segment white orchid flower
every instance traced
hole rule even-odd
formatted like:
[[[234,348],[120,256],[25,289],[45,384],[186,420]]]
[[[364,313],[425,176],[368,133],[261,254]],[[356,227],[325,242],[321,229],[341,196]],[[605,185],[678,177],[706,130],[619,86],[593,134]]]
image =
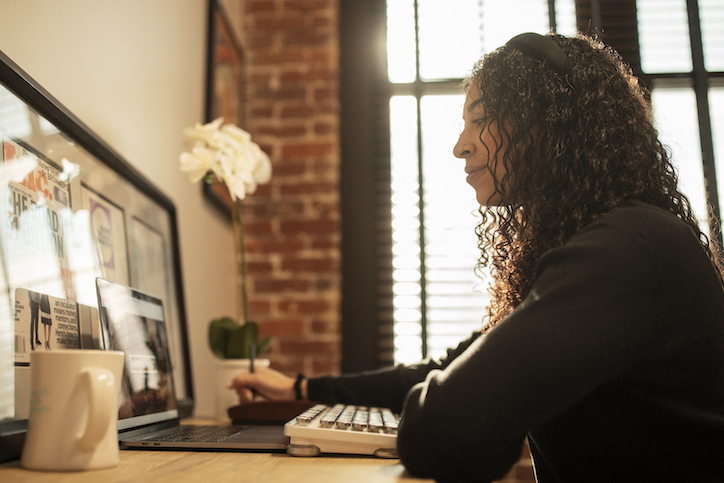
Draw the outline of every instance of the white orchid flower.
[[[267,154],[260,149],[256,144],[255,149],[256,162],[253,171],[256,181],[260,184],[265,184],[271,179],[272,169],[271,161]]]
[[[202,179],[206,174],[211,166],[209,159],[209,152],[205,148],[197,147],[190,153],[182,153],[180,159],[181,165],[180,169],[183,171],[188,173],[192,182],[196,182]]]
[[[236,200],[239,199],[244,199],[248,191],[245,183],[241,176],[236,175],[229,178],[227,182],[232,199]]]
[[[233,139],[235,139],[242,143],[246,144],[251,142],[251,135],[247,132],[241,129],[234,125],[226,124],[220,130],[230,135],[229,136]]]
[[[233,125],[222,125],[224,118],[219,118],[203,126],[197,123],[193,128],[184,129],[183,133],[186,141],[193,145],[191,153],[182,153],[180,157],[181,170],[188,173],[193,183],[203,179],[210,170],[218,181],[225,183],[234,201],[245,198],[246,194],[254,193],[258,184],[266,183],[271,179],[272,167],[270,159],[252,139],[249,133]]]

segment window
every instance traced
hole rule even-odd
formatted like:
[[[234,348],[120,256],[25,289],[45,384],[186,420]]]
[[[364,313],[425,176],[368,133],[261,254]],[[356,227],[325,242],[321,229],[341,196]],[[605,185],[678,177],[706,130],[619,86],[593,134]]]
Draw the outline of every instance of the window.
[[[479,254],[474,229],[479,221],[474,191],[465,182],[464,163],[453,156],[452,149],[459,133],[464,99],[460,85],[477,60],[486,52],[503,44],[512,36],[525,30],[545,34],[555,27],[561,34],[575,33],[575,10],[572,1],[527,0],[515,2],[505,0],[460,0],[445,2],[434,0],[387,0],[387,43],[389,102],[392,233],[392,258],[394,341],[394,358],[396,362],[413,362],[428,356],[438,357],[483,324],[482,318],[489,300],[486,284],[475,276],[474,270]],[[548,12],[552,4],[556,12]]]
[[[720,0],[700,0],[696,9],[697,0],[636,0],[642,69],[651,89],[655,123],[663,142],[670,147],[680,178],[682,190],[689,198],[704,230],[710,225],[708,203],[712,206],[717,220],[719,215],[719,198],[716,181],[705,185],[705,179],[715,180],[715,149],[721,151],[723,120],[719,119],[722,106],[722,76],[724,69],[724,49],[721,42],[724,38],[724,3]],[[721,167],[717,178],[722,179]]]

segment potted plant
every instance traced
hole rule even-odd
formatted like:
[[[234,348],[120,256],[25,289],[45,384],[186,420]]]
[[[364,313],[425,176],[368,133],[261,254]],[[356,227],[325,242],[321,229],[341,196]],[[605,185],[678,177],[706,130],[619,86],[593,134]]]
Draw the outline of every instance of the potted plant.
[[[236,229],[238,253],[237,260],[241,283],[240,297],[241,302],[239,322],[231,317],[222,317],[211,321],[209,327],[209,346],[213,354],[218,358],[216,370],[217,388],[216,417],[226,420],[228,407],[236,404],[236,395],[226,387],[236,373],[250,368],[251,359],[255,359],[255,365],[268,366],[269,360],[255,358],[269,348],[270,337],[258,341],[258,325],[249,318],[248,307],[248,273],[241,204],[246,195],[254,193],[258,184],[267,183],[271,177],[271,163],[269,158],[251,138],[249,134],[236,126],[228,124],[223,125],[223,118],[219,118],[205,125],[197,124],[183,132],[185,140],[193,145],[191,151],[182,153],[180,157],[181,170],[188,173],[192,182],[204,181],[211,184],[225,183],[232,198],[232,219]]]
[[[267,350],[271,341],[269,335],[259,342],[258,337],[258,326],[253,320],[240,324],[230,317],[225,317],[212,320],[209,326],[209,345],[212,351],[217,358],[215,370],[216,380],[216,418],[220,420],[228,419],[228,408],[238,404],[238,397],[234,392],[228,389],[228,384],[239,372],[252,369],[252,357],[254,367],[264,366],[268,368],[270,361],[266,358],[256,358]]]
[[[251,357],[253,351],[255,356],[263,353],[270,346],[271,338],[267,337],[258,342],[258,325],[252,321],[248,321],[243,324],[239,324],[233,319],[229,317],[224,317],[218,319],[212,320],[209,326],[209,345],[212,352],[220,359],[247,359]]]

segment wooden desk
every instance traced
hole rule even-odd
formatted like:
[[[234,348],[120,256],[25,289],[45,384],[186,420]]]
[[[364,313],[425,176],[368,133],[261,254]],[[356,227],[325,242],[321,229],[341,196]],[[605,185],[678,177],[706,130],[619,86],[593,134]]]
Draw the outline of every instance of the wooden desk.
[[[0,465],[0,481],[9,483],[36,482],[62,483],[169,482],[177,483],[190,482],[213,483],[223,482],[324,483],[378,483],[407,482],[413,483],[433,482],[409,477],[398,460],[352,457],[326,456],[307,458],[294,457],[281,453],[200,452],[120,450],[120,464],[113,469],[63,473],[24,470],[17,461]]]
[[[290,456],[284,453],[220,452],[201,452],[141,450],[121,450],[119,466],[110,469],[79,472],[46,472],[27,470],[21,467],[19,461],[0,464],[0,483],[42,482],[55,483],[79,483],[162,482],[183,483],[187,482],[216,483],[230,482],[255,483],[422,483],[434,481],[409,477],[398,460],[363,457],[322,456],[305,458]],[[218,421],[202,419],[183,420],[182,424],[219,424]]]

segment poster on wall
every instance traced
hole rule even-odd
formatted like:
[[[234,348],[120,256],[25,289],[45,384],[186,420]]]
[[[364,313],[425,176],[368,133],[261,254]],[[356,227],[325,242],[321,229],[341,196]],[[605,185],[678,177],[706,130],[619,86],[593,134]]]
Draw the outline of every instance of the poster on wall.
[[[34,287],[37,291],[60,297],[75,299],[73,275],[70,268],[68,236],[72,222],[72,211],[69,205],[70,196],[68,184],[62,178],[62,169],[42,159],[30,150],[11,139],[3,136],[3,155],[7,194],[7,217],[5,232],[10,287]]]

